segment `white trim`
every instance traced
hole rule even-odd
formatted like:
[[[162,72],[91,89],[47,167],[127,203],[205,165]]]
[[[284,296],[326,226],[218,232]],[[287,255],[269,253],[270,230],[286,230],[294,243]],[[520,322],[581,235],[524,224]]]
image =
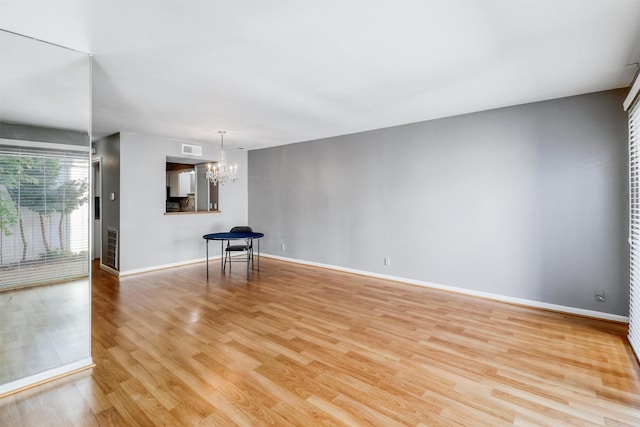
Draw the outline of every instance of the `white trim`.
[[[640,92],[640,78],[636,78],[628,93],[628,94],[623,103],[624,110],[627,111],[633,104],[637,97],[639,92]]]
[[[120,272],[106,265],[101,262],[100,265],[100,269],[105,271],[111,274],[116,276],[120,276]]]
[[[24,140],[10,139],[0,138],[0,144],[5,145],[21,147],[38,148],[43,149],[62,150],[66,151],[89,152],[91,147],[87,146],[79,145],[56,143],[49,142],[29,141]]]
[[[320,263],[261,253],[260,256],[296,263],[330,269],[372,277],[395,281],[403,283],[421,286],[463,294],[485,298],[497,301],[510,303],[578,315],[619,322],[628,323],[629,317],[602,312],[571,307],[514,297],[445,285],[377,273]]]
[[[154,271],[158,270],[171,268],[183,266],[197,263],[206,262],[206,257],[197,259],[166,264],[129,270],[125,271],[121,271],[118,273],[119,277],[124,277],[132,275]],[[209,256],[209,262],[221,259],[220,255],[216,256]]]
[[[103,209],[104,201],[102,197],[102,183],[103,179],[102,172],[102,156],[92,156],[91,161],[90,186],[90,195],[89,199],[90,205],[90,247],[91,261],[98,259],[102,262],[102,235]],[[96,196],[100,197],[99,204],[99,216],[100,228],[99,230],[95,230],[95,198]],[[98,196],[95,192],[94,169],[95,165],[98,165],[100,191]],[[100,235],[100,252],[99,257],[95,257],[95,237],[96,231],[98,231]]]
[[[2,384],[0,384],[0,396],[17,391],[30,386],[39,384],[52,379],[83,369],[91,367],[93,363],[91,356],[72,363],[61,366],[33,375],[21,378],[17,380]]]
[[[625,323],[629,321],[629,317],[614,314],[572,307],[526,299],[479,291],[406,278],[382,274],[316,262],[284,257],[270,254],[260,253],[260,256],[289,262],[341,271],[366,276],[437,289],[504,302],[565,313]],[[101,264],[101,268],[108,271],[112,270],[114,274],[122,277],[164,269],[182,266],[206,261],[206,258],[154,266],[120,272],[113,270]],[[209,261],[219,260],[221,256],[209,257]]]

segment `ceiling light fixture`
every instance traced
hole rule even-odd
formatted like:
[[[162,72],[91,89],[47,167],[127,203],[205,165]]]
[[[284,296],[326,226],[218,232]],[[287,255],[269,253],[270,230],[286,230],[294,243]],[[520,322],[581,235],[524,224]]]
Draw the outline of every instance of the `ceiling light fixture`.
[[[228,165],[224,151],[224,135],[227,131],[217,131],[220,133],[221,141],[221,148],[219,153],[217,162],[208,165],[208,170],[206,174],[206,179],[216,185],[219,183],[223,184],[229,181],[235,182],[237,178],[237,165]]]

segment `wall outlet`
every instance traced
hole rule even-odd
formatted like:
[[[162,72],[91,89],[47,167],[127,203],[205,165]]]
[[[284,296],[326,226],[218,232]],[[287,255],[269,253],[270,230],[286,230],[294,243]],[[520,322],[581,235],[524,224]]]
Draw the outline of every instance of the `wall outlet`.
[[[281,251],[285,251],[285,244],[283,243],[281,243]]]
[[[384,265],[387,266],[391,266],[391,263],[390,258],[386,258],[385,256],[384,261]]]
[[[595,294],[595,301],[600,302],[605,302],[606,298],[605,299],[605,294],[603,290],[599,291],[596,291]]]

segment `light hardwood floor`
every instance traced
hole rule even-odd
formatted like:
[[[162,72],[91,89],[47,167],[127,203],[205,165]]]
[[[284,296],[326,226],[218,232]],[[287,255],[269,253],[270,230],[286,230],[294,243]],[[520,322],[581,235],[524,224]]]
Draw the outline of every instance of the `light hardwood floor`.
[[[225,275],[212,265],[209,283],[202,264],[149,273],[118,280],[97,270],[93,280],[93,356],[97,367],[0,400],[0,426],[184,425],[303,426],[326,425],[453,425],[476,426],[524,425],[640,426],[640,370],[626,340],[626,325],[545,311],[263,258],[261,272],[255,272],[248,281],[241,267]]]

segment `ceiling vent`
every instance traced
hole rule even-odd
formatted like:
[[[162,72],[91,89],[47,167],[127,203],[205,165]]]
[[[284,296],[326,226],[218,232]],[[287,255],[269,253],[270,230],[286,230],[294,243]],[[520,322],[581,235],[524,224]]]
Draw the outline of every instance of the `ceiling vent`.
[[[197,145],[183,144],[182,145],[182,154],[189,155],[198,156],[202,156],[202,147]]]

